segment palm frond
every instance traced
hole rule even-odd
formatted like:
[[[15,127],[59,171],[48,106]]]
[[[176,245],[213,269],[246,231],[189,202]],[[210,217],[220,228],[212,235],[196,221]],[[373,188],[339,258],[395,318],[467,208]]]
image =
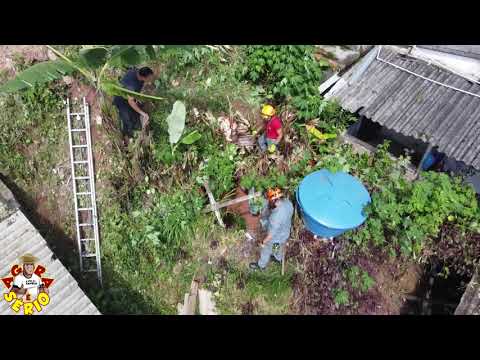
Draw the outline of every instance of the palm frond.
[[[57,60],[53,61],[48,61],[39,63],[32,66],[20,73],[13,79],[0,86],[0,93],[11,93],[35,86],[35,85],[47,83],[61,78],[66,75],[72,73],[76,70],[74,67],[62,60]]]

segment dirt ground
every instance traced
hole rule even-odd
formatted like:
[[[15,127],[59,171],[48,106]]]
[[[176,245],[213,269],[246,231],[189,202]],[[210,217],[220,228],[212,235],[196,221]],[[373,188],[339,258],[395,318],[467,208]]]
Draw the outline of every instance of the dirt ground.
[[[401,276],[395,276],[387,266],[381,268],[375,278],[380,293],[381,293],[384,303],[384,307],[387,314],[403,314],[406,301],[405,295],[413,295],[417,292],[423,273],[422,268],[417,264],[411,264]]]
[[[43,61],[48,59],[48,50],[45,46],[41,45],[0,45],[0,70],[6,71],[9,76],[13,76],[16,72],[14,60],[15,56],[21,55],[25,58],[27,62],[38,61]]]

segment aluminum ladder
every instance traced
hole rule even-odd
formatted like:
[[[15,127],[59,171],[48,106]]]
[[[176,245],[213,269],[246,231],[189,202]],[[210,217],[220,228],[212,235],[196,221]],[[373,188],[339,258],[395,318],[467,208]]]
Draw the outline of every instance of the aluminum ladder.
[[[70,99],[67,98],[67,115],[69,139],[73,190],[76,225],[76,231],[81,272],[96,272],[100,286],[102,286],[102,276],[100,247],[95,189],[95,177],[93,163],[89,108],[85,98],[83,98],[83,104],[73,103],[73,113],[71,108]],[[75,112],[75,104],[80,110]]]

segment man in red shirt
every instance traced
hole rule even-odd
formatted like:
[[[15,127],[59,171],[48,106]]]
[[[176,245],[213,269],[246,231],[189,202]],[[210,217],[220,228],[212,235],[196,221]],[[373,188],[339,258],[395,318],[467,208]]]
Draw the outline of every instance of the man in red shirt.
[[[264,134],[261,135],[258,141],[258,143],[262,151],[266,151],[268,147],[269,152],[274,152],[283,135],[282,128],[282,124],[280,118],[277,116],[275,116],[275,109],[270,105],[265,105],[262,109],[261,114],[263,118],[267,121]]]

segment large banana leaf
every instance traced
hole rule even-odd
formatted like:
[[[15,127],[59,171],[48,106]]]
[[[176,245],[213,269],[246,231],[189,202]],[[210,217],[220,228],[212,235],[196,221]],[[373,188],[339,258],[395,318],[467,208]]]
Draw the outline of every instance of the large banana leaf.
[[[108,50],[104,47],[94,47],[90,48],[82,49],[79,54],[85,65],[93,69],[98,68],[102,66],[106,63],[108,55]]]
[[[142,60],[141,54],[138,50],[138,45],[118,45],[113,47],[109,61],[110,64],[116,66],[135,65],[139,64]]]
[[[56,60],[54,61],[48,61],[39,63],[32,66],[17,75],[15,79],[9,81],[0,86],[0,93],[11,93],[40,84],[47,83],[62,78],[62,77],[75,71],[75,68],[62,60]]]
[[[181,141],[182,144],[190,145],[199,140],[202,136],[198,131],[199,130],[194,130],[189,134],[184,137]]]
[[[179,140],[184,130],[185,125],[186,111],[185,105],[180,101],[176,101],[173,106],[172,112],[167,118],[169,137],[169,142],[172,144],[176,144]]]

